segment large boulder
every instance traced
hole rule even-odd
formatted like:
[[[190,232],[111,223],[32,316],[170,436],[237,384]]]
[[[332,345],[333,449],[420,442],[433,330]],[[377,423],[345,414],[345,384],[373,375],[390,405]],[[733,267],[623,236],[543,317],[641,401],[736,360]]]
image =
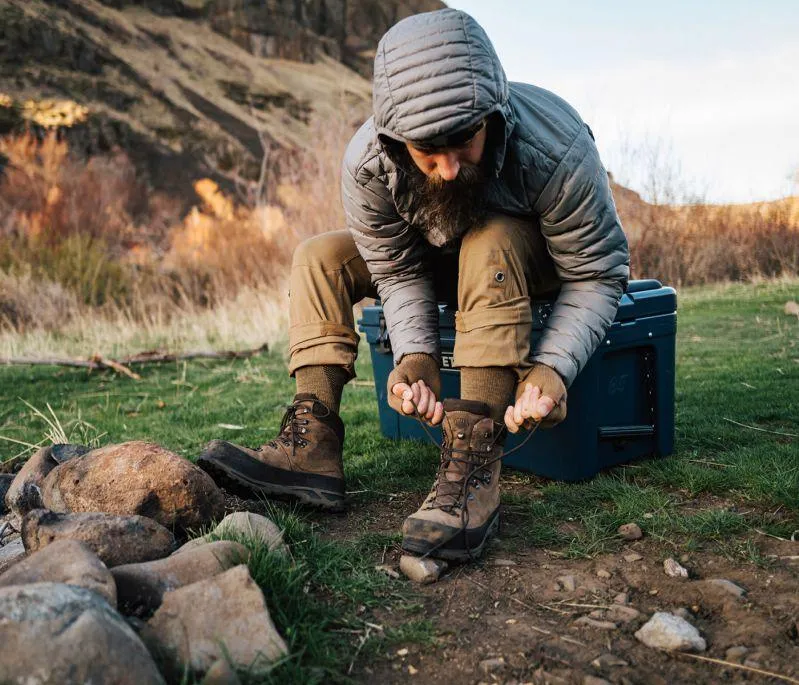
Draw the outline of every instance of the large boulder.
[[[82,445],[56,444],[41,449],[34,453],[27,461],[16,475],[5,495],[5,502],[8,509],[21,516],[31,510],[42,506],[41,487],[47,475],[60,464],[88,452],[89,448]]]
[[[82,541],[95,553],[106,566],[110,567],[162,558],[170,554],[176,544],[172,533],[156,522],[143,516],[121,516],[97,512],[91,513],[60,514],[38,508],[26,514],[22,522],[22,537],[25,548],[29,554],[37,551],[58,540],[69,539]]]
[[[246,566],[240,565],[209,579],[166,593],[161,606],[148,623],[150,636],[158,641],[178,674],[185,666],[197,674],[206,672],[215,662],[225,658],[254,672],[264,669],[273,661],[287,653],[286,644],[277,632],[269,614],[263,594],[251,577]]]
[[[16,564],[0,576],[0,587],[46,582],[62,583],[82,587],[97,593],[112,606],[116,606],[116,587],[113,577],[107,568],[86,544],[77,540],[64,539],[54,542]]]
[[[45,507],[60,513],[97,511],[125,515],[137,514],[151,518],[172,530],[200,529],[224,514],[224,499],[221,491],[206,473],[184,458],[155,444],[139,441],[133,441],[97,449],[61,465],[51,471],[42,484],[42,499]]]
[[[249,554],[246,548],[239,543],[228,541],[219,541],[205,544],[198,548],[155,561],[118,566],[111,570],[117,586],[120,607],[127,613],[150,613],[160,606],[164,593],[206,579],[247,561]]]
[[[143,643],[121,617],[99,595],[86,589],[58,583],[29,584],[0,588],[0,683],[35,683],[39,685],[82,685],[86,683],[113,683],[117,685],[164,684],[163,679]]]

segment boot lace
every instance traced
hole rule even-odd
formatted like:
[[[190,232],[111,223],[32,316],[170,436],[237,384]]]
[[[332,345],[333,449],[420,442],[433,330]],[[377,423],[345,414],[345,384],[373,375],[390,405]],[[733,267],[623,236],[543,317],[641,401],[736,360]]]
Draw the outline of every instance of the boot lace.
[[[286,406],[286,411],[282,420],[278,436],[273,440],[266,444],[274,449],[281,443],[286,446],[291,447],[291,456],[295,456],[295,451],[297,447],[304,447],[308,445],[308,441],[301,436],[307,433],[307,427],[310,422],[308,418],[301,418],[304,416],[312,413],[312,408],[305,406],[300,402],[296,402]]]
[[[424,559],[432,555],[439,549],[453,540],[459,535],[463,535],[465,549],[471,562],[475,559],[468,542],[467,530],[469,522],[469,508],[464,504],[468,501],[470,488],[479,486],[480,482],[490,483],[490,466],[520,449],[525,445],[540,426],[540,421],[534,423],[521,443],[504,454],[501,450],[497,456],[486,459],[480,451],[455,449],[445,436],[441,446],[427,427],[423,418],[417,412],[415,416],[419,421],[429,440],[441,450],[441,460],[437,477],[434,487],[435,493],[434,497],[426,508],[431,509],[440,508],[449,513],[457,509],[460,515],[460,526],[454,533],[440,542],[420,557]],[[451,480],[447,478],[447,468],[451,462],[460,463],[470,470],[464,469],[464,477]],[[490,453],[508,430],[504,426],[496,434],[492,442],[484,444],[483,449]],[[475,475],[481,470],[488,474],[487,481]]]
[[[506,431],[503,427],[494,437],[492,441],[473,449],[458,449],[453,447],[452,442],[445,437],[442,445],[439,469],[436,481],[433,487],[434,495],[426,509],[441,509],[451,514],[455,509],[464,509],[469,496],[470,489],[490,484],[492,476],[490,468],[501,456],[486,459],[485,453],[491,453]],[[460,465],[460,477],[452,478],[452,465]]]

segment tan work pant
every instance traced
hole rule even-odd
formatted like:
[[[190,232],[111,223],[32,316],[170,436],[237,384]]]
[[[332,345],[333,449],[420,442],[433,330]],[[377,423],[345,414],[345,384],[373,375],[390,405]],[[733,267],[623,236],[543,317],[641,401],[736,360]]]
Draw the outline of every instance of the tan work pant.
[[[494,215],[481,227],[473,229],[463,237],[456,265],[436,271],[438,280],[457,284],[456,337],[453,362],[455,367],[511,367],[519,370],[530,367],[531,297],[553,293],[560,287],[554,267],[538,225],[529,221],[503,215]],[[368,269],[348,231],[336,231],[316,236],[301,243],[294,252],[290,283],[289,371],[292,376],[298,368],[315,365],[337,365],[347,368],[353,377],[359,339],[354,327],[353,305],[366,297],[377,297]]]

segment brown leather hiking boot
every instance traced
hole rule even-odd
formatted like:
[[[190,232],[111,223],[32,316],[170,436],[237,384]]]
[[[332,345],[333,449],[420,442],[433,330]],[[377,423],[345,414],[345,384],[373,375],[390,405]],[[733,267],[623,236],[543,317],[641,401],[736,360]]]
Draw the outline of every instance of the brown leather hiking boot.
[[[464,560],[480,555],[488,539],[499,529],[499,480],[505,428],[490,418],[488,406],[481,402],[449,399],[444,402],[445,414],[443,424],[444,438],[441,450],[441,461],[435,483],[419,510],[408,518],[403,525],[402,549],[415,554],[453,560]]]
[[[247,490],[274,496],[285,496],[332,511],[343,511],[345,501],[345,488],[343,472],[342,453],[345,429],[340,417],[312,394],[297,394],[284,415],[278,437],[256,449],[251,449],[220,440],[210,441],[196,463],[219,484],[233,491]]]

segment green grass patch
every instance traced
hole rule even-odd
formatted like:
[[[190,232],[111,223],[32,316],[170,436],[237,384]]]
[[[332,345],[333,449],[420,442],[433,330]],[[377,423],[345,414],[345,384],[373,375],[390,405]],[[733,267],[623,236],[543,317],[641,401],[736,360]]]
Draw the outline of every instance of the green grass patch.
[[[511,547],[543,546],[569,556],[588,556],[620,548],[616,527],[635,520],[649,537],[680,549],[710,548],[745,563],[768,565],[752,541],[754,527],[784,538],[799,528],[799,411],[799,319],[783,314],[785,300],[799,300],[799,281],[692,290],[680,293],[678,323],[675,456],[618,467],[584,483],[563,484],[521,474],[512,475],[504,499],[507,514],[502,539]],[[119,375],[53,367],[9,367],[0,371],[0,454],[6,459],[43,440],[48,426],[25,402],[45,413],[49,404],[70,440],[109,442],[150,439],[193,459],[206,441],[217,437],[255,446],[273,437],[294,390],[281,353],[273,352],[250,360],[197,362],[146,366],[138,383]],[[398,533],[373,532],[373,521],[354,518],[344,540],[331,541],[295,512],[276,508],[273,513],[287,530],[295,565],[256,550],[251,564],[253,575],[265,589],[276,621],[292,647],[292,656],[269,676],[276,682],[332,682],[345,679],[352,658],[368,659],[390,642],[430,640],[432,627],[415,614],[411,589],[374,571],[385,550],[400,541]],[[342,416],[347,427],[345,473],[356,504],[384,501],[387,497],[427,492],[437,466],[437,451],[432,445],[388,441],[379,434],[372,372],[365,345],[357,367],[359,382],[347,388]],[[377,610],[390,612],[392,621],[360,644]]]

